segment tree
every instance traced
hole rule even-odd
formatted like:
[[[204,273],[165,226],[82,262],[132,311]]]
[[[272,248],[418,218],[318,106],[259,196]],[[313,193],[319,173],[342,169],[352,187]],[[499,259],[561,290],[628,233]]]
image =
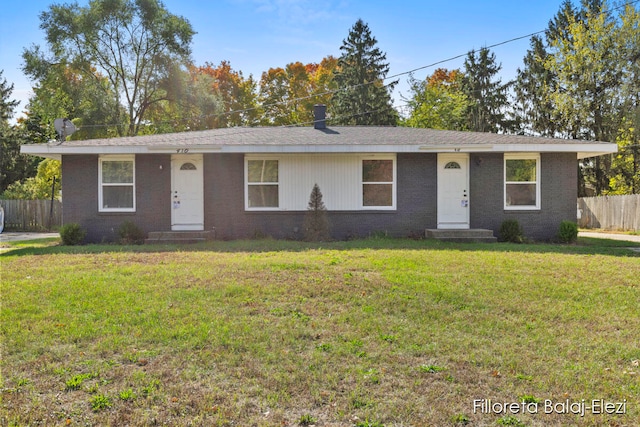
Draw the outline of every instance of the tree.
[[[467,112],[471,104],[469,98],[462,90],[462,73],[458,70],[449,70],[438,68],[432,75],[421,81],[417,80],[411,74],[409,81],[411,96],[407,101],[409,106],[409,117],[405,120],[404,124],[410,127],[457,130],[466,130],[467,124]]]
[[[465,73],[463,80],[464,91],[472,102],[469,108],[467,117],[469,130],[479,132],[491,132],[496,133],[500,131],[507,132],[514,129],[514,123],[507,120],[505,111],[508,104],[507,91],[510,83],[502,84],[501,79],[496,78],[502,66],[496,63],[495,55],[487,48],[481,48],[479,52],[472,51],[468,53],[464,63]]]
[[[583,0],[579,8],[575,8],[569,0],[565,0],[557,14],[549,23],[544,39],[534,36],[525,60],[525,68],[520,70],[515,90],[524,131],[548,136],[617,142],[620,150],[615,155],[584,159],[579,164],[579,195],[632,193],[640,191],[638,173],[640,166],[639,134],[640,130],[640,28],[640,15],[636,7],[630,4],[610,9],[608,1],[599,0]]]
[[[640,194],[640,12],[631,5],[627,5],[621,17],[619,41],[620,41],[620,57],[624,68],[621,78],[622,116],[621,123],[616,141],[619,147],[619,152],[612,158],[611,175],[609,182],[610,193],[617,194]]]
[[[558,76],[558,89],[551,93],[551,97],[558,112],[563,118],[563,124],[573,137],[589,140],[609,141],[615,142],[620,127],[621,109],[620,84],[624,71],[620,56],[620,41],[615,18],[609,12],[606,3],[596,1],[590,2],[584,1],[582,10],[576,15],[567,17],[567,30],[561,37],[557,36],[549,41],[553,53],[547,58],[546,67]],[[581,186],[578,193],[585,195],[587,186],[593,186],[595,194],[599,195],[608,190],[611,158],[602,156],[591,159],[587,159],[581,163]]]
[[[569,29],[570,20],[574,20],[580,13],[574,7],[571,0],[564,0],[558,12],[549,22],[544,38],[534,35],[529,42],[531,46],[523,60],[524,68],[518,70],[514,88],[516,105],[514,107],[514,112],[517,117],[521,133],[553,137],[578,138],[567,124],[568,118],[561,114],[556,107],[552,94],[560,90],[557,73],[547,65],[552,55],[551,40],[570,38]]]
[[[150,124],[140,131],[146,133],[162,133],[211,129],[219,127],[218,118],[224,114],[224,103],[220,94],[214,87],[215,79],[210,74],[202,72],[199,68],[191,66],[187,71],[176,63],[167,77],[161,82],[160,87],[164,92],[166,98],[152,105],[148,111],[148,117]]]
[[[213,78],[212,85],[212,89],[220,96],[223,103],[223,112],[215,117],[215,127],[220,128],[238,126],[255,126],[258,122],[259,111],[257,101],[257,84],[252,75],[247,78],[244,77],[242,72],[233,70],[228,61],[221,61],[217,67],[208,62],[203,66],[197,68],[197,72],[209,75]]]
[[[37,78],[40,71],[56,64],[70,64],[82,73],[83,78],[91,79],[104,75],[107,79],[116,104],[126,106],[126,116],[121,118],[127,127],[118,131],[130,135],[136,135],[145,119],[148,108],[167,97],[160,87],[162,80],[167,77],[174,63],[186,63],[190,54],[190,45],[194,31],[186,19],[169,13],[159,0],[92,0],[87,7],[81,7],[76,3],[50,6],[48,10],[40,15],[41,27],[45,32],[48,46],[54,57],[44,61],[37,46],[25,51],[23,55],[27,64],[24,70],[26,74]]]
[[[28,142],[26,133],[21,127],[10,124],[10,119],[13,117],[15,108],[19,105],[19,101],[11,99],[14,85],[8,83],[6,79],[2,77],[3,70],[0,70],[0,195],[4,192],[8,186],[14,182],[34,176],[38,160],[31,156],[27,156],[20,153],[20,145]]]
[[[15,182],[9,185],[2,195],[4,199],[24,199],[29,200],[46,199],[50,199],[52,195],[52,185],[53,189],[54,198],[59,199],[61,188],[61,162],[53,159],[45,159],[38,164],[36,177],[30,177],[24,180]]]
[[[312,189],[304,221],[304,232],[305,240],[310,241],[325,241],[330,240],[330,228],[327,216],[327,211],[323,201],[323,196],[317,182]]]
[[[29,100],[26,111],[32,121],[37,117],[41,121],[40,125],[53,130],[53,123],[56,118],[71,118],[78,130],[70,138],[75,140],[110,137],[118,134],[117,125],[124,112],[124,107],[116,103],[115,96],[111,90],[108,79],[98,74],[95,69],[90,70],[94,75],[88,79],[86,73],[70,64],[62,62],[50,67],[38,68],[47,61],[37,48],[24,53],[25,65],[24,70],[29,72],[32,78],[36,79],[33,89],[34,94]]]
[[[12,94],[14,87],[13,83],[9,85],[6,79],[2,77],[4,70],[0,70],[0,125],[4,126],[8,125],[9,120],[13,117],[15,108],[19,105],[19,101],[10,98]]]
[[[330,56],[323,59],[319,64],[315,63],[303,64],[299,62],[290,63],[284,68],[271,68],[263,74],[260,83],[259,102],[264,113],[262,125],[282,125],[309,124],[313,122],[313,105],[318,104],[326,104],[335,90],[335,85],[333,79],[333,73],[337,65],[337,60]]]
[[[309,73],[311,94],[313,97],[310,103],[311,106],[318,104],[329,105],[333,96],[337,89],[337,84],[334,77],[338,66],[338,59],[330,55],[321,60],[320,64],[307,64],[307,68]]]
[[[386,55],[377,46],[377,41],[371,34],[369,27],[360,18],[350,30],[340,49],[342,53],[338,61],[338,67],[334,77],[338,91],[334,94],[330,108],[333,122],[345,125],[397,125],[398,115],[392,104],[391,93],[398,80],[385,84],[385,79],[389,71],[389,65],[386,61]]]
[[[261,125],[276,125],[274,126],[288,125],[293,123],[292,113],[296,113],[290,107],[289,102],[291,98],[289,87],[288,77],[285,69],[279,67],[277,68],[271,68],[267,71],[263,73],[260,82],[260,89],[259,100],[264,113],[263,119],[261,121]]]
[[[543,40],[537,36],[533,36],[531,40],[531,48],[527,53],[524,59],[524,69],[517,69],[517,78],[514,86],[515,98],[514,110],[521,128],[521,133],[538,135],[550,137],[555,137],[561,128],[560,123],[561,118],[558,114],[550,95],[557,89],[557,75],[544,66],[549,54],[546,49]]]

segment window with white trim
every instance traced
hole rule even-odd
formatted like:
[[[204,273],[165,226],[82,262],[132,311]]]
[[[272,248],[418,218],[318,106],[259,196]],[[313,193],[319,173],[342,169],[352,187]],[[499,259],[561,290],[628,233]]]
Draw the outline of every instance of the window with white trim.
[[[279,161],[276,159],[270,159],[264,158],[262,159],[247,159],[245,164],[246,170],[246,205],[247,209],[279,209]]]
[[[135,212],[136,207],[135,202],[135,156],[130,155],[128,156],[100,156],[99,161],[99,212]]]
[[[515,210],[540,209],[540,156],[536,154],[528,155],[505,154],[504,161],[504,207],[508,210]]]
[[[395,161],[390,158],[385,159],[363,159],[361,164],[362,166],[362,207],[366,209],[375,209],[384,208],[391,209],[395,208]]]

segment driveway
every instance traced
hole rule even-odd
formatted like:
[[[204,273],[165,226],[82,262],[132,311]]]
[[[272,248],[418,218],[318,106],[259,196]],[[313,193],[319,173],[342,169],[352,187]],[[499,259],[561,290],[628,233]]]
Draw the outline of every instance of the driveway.
[[[578,237],[598,238],[616,240],[633,242],[640,243],[640,235],[633,235],[612,233],[600,232],[589,232],[583,231],[585,232],[579,232]]]
[[[56,238],[60,236],[59,233],[46,233],[24,232],[2,232],[0,235],[0,243],[7,242],[30,240],[48,238]]]

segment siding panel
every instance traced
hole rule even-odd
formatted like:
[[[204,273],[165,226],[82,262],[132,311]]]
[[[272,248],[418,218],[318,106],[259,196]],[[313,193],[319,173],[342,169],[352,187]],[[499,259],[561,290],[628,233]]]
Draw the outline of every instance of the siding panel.
[[[313,155],[311,156],[288,156],[280,158],[280,181],[281,209],[286,210],[303,211],[307,209],[310,194],[314,184],[318,184],[323,195],[323,200],[328,210],[334,211],[345,210],[357,210],[360,206],[360,156],[347,156]]]

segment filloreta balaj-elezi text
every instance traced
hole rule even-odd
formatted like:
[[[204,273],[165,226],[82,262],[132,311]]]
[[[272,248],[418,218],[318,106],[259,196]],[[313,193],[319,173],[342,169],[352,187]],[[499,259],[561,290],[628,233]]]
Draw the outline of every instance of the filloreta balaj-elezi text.
[[[564,401],[554,401],[549,399],[539,402],[500,402],[489,399],[475,399],[473,402],[473,413],[490,414],[555,414],[568,414],[584,416],[587,414],[604,414],[608,415],[617,414],[626,414],[626,399],[621,402],[617,402],[607,401],[603,399],[572,401],[568,399]]]

